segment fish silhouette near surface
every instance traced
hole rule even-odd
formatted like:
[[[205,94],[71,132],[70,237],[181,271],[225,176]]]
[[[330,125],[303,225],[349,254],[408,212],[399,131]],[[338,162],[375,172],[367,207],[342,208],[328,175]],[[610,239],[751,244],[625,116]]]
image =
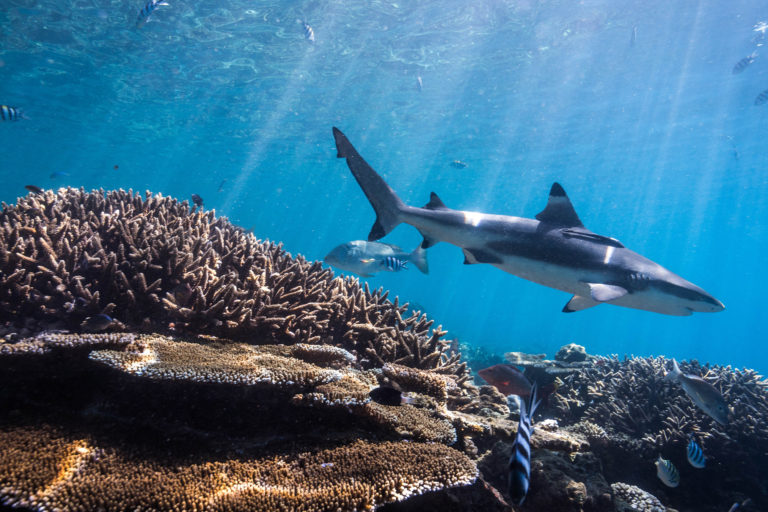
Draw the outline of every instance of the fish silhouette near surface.
[[[531,390],[531,384],[519,369],[512,365],[503,363],[479,370],[478,373],[487,383],[495,387],[505,395],[517,395],[521,397],[526,397],[530,396]]]
[[[508,488],[509,494],[515,504],[519,506],[523,504],[530,485],[530,466],[531,454],[530,439],[533,432],[533,416],[541,401],[536,398],[536,388],[535,383],[531,390],[528,402],[520,399],[520,419],[511,457],[508,464],[509,468]]]
[[[428,274],[428,263],[426,257],[426,251],[420,247],[409,253],[404,252],[401,248],[395,245],[379,242],[372,242],[357,240],[336,246],[324,259],[326,263],[337,268],[357,274],[364,277],[370,277],[377,272],[382,270],[395,271],[403,270],[405,262],[411,262],[423,273]],[[399,265],[394,260],[400,261]]]
[[[682,373],[675,359],[673,359],[673,370],[666,375],[665,379],[679,382],[685,392],[692,400],[697,407],[709,416],[722,425],[728,425],[728,407],[721,393],[711,384],[700,377],[695,375]]]
[[[333,128],[338,157],[343,158],[377,214],[377,218],[368,236],[368,241],[379,240],[403,222],[418,228],[423,237],[422,247],[426,249],[443,240],[463,249],[465,264],[485,263],[533,282],[574,294],[562,311],[567,312],[579,311],[604,303],[670,315],[686,316],[696,312],[715,312],[724,310],[723,304],[705,291],[650,260],[628,249],[617,240],[591,232],[584,227],[562,187],[557,183],[552,185],[547,205],[534,219],[449,209],[434,192],[424,208],[406,205],[356,150],[340,130]]]
[[[732,69],[732,74],[739,74],[742,72],[753,63],[757,56],[757,52],[753,52],[753,53],[741,59],[736,63]]]
[[[315,42],[315,34],[313,28],[305,21],[301,23],[303,24],[303,26],[305,39],[313,43]]]
[[[768,100],[768,89],[767,89],[763,91],[755,98],[754,105],[759,106],[765,104]]]

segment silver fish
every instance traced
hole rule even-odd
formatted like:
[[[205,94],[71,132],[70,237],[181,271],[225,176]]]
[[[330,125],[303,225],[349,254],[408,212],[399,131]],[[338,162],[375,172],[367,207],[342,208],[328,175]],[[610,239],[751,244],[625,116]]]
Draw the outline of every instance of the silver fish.
[[[669,460],[664,459],[659,456],[655,464],[657,471],[657,476],[663,483],[669,487],[678,487],[680,480],[679,472]]]
[[[315,36],[313,28],[306,22],[302,22],[303,24],[305,38],[309,41],[314,43],[315,41]]]
[[[680,370],[678,365],[675,359],[673,359],[673,370],[667,374],[666,379],[678,381],[686,393],[693,401],[696,406],[720,424],[724,425],[728,425],[728,408],[722,395],[714,386],[698,376],[690,374],[683,374]]]
[[[406,253],[399,246],[380,242],[369,242],[361,240],[356,240],[335,247],[324,259],[326,263],[340,269],[355,273],[364,277],[370,277],[375,273],[381,270],[401,270],[393,267],[397,265],[392,262],[393,268],[388,267],[387,258],[392,258],[404,262],[411,262],[423,273],[428,273],[428,265],[425,248],[417,247],[412,253]]]

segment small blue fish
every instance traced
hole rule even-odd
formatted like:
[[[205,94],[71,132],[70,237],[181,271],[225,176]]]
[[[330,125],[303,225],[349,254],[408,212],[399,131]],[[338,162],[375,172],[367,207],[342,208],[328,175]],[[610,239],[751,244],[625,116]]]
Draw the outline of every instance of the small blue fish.
[[[688,462],[695,468],[704,468],[706,464],[706,459],[701,448],[691,435],[687,448],[686,453]]]
[[[533,432],[532,421],[533,416],[541,401],[536,398],[536,383],[531,387],[531,393],[527,404],[520,399],[520,416],[517,433],[513,449],[513,453],[509,461],[509,494],[515,504],[519,506],[523,504],[529,488],[530,480],[530,461],[531,457],[530,438]]]
[[[306,22],[302,22],[303,24],[305,38],[309,41],[314,43],[315,41],[315,36],[313,28]]]
[[[748,66],[752,64],[757,56],[757,52],[753,52],[753,53],[743,58],[737,62],[734,66],[732,70],[732,74],[738,74],[744,71]]]
[[[407,268],[407,262],[397,258],[393,256],[388,256],[381,261],[382,267],[389,271],[393,272],[397,272]]]
[[[454,160],[449,164],[453,167],[458,169],[462,169],[467,168],[468,164],[462,161],[458,160]]]
[[[16,107],[5,105],[0,105],[0,119],[3,121],[17,121],[21,119],[26,119],[21,110]]]
[[[655,463],[657,470],[657,476],[663,483],[669,487],[678,487],[680,480],[680,476],[678,471],[671,461],[664,459],[659,455],[658,459]]]
[[[766,89],[757,96],[753,104],[757,106],[765,104],[768,100],[768,89]]]
[[[69,177],[70,175],[69,173],[62,171],[55,171],[50,174],[50,179],[55,179],[61,177]]]
[[[162,0],[149,0],[145,5],[140,11],[136,23],[136,28],[140,28],[148,21],[150,16],[155,10],[159,6],[165,6],[170,5]]]
[[[113,325],[114,321],[111,317],[105,314],[99,314],[87,318],[81,323],[81,327],[84,331],[91,332],[95,332],[102,331],[108,328]]]

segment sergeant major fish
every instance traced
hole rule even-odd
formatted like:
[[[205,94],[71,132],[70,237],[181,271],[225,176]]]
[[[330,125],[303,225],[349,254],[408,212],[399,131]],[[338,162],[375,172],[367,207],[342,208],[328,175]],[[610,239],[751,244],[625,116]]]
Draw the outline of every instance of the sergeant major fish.
[[[759,106],[765,104],[768,100],[768,89],[767,89],[763,91],[755,98],[754,103],[754,105]]]
[[[675,359],[673,359],[673,370],[666,375],[665,379],[678,381],[686,393],[692,400],[696,406],[720,424],[724,425],[728,425],[728,408],[722,395],[714,386],[698,376],[690,374],[683,374],[680,369]]]
[[[671,461],[664,459],[659,455],[655,465],[657,469],[657,476],[663,483],[669,487],[678,487],[680,480],[680,476],[678,471]]]
[[[315,42],[315,34],[313,29],[306,21],[302,22],[304,31],[305,38],[309,41],[313,43]]]
[[[428,263],[426,257],[426,251],[419,246],[412,253],[405,253],[399,246],[380,242],[369,242],[361,240],[356,240],[338,246],[325,256],[324,261],[337,268],[357,274],[363,277],[370,277],[375,273],[381,270],[396,270],[388,267],[386,262],[387,258],[394,258],[402,262],[411,262],[423,273],[428,274]]]
[[[21,119],[27,119],[24,115],[21,110],[16,107],[5,105],[0,105],[0,120],[5,121],[17,121]]]
[[[527,405],[524,400],[520,400],[520,417],[512,455],[509,461],[509,477],[508,482],[509,494],[515,504],[519,506],[523,504],[529,488],[530,480],[530,463],[531,457],[530,438],[533,432],[532,419],[535,412],[541,401],[536,398],[536,387],[534,383]]]
[[[136,23],[136,28],[140,28],[149,21],[149,17],[155,10],[159,6],[166,6],[170,5],[163,0],[149,0],[145,5],[140,11]]]
[[[700,469],[705,467],[706,463],[706,459],[701,448],[695,440],[693,436],[691,436],[688,444],[686,450],[686,454],[688,462],[694,467]]]

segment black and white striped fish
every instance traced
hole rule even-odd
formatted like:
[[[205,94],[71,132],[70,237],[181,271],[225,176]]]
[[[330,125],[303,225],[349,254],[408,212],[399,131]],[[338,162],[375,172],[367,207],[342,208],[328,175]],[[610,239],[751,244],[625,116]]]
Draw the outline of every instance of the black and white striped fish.
[[[396,272],[407,268],[407,262],[403,260],[397,258],[393,256],[386,256],[381,262],[381,266],[389,271]]]
[[[20,109],[11,106],[5,105],[0,105],[0,119],[3,121],[17,121],[25,118],[23,114]]]
[[[663,483],[669,487],[678,487],[680,480],[680,476],[678,471],[671,461],[663,459],[660,455],[655,463],[657,470],[657,476]]]
[[[528,492],[530,481],[530,463],[531,457],[530,438],[533,432],[532,419],[535,412],[542,400],[537,400],[536,385],[535,382],[531,389],[531,393],[527,404],[520,399],[520,418],[512,456],[509,461],[509,494],[516,506],[522,505]]]
[[[314,43],[315,41],[315,36],[313,28],[305,21],[304,20],[303,25],[305,38],[309,41]]]
[[[706,458],[701,448],[695,440],[692,435],[687,446],[686,453],[688,462],[695,468],[704,468],[706,464]]]
[[[145,5],[140,11],[136,23],[136,28],[140,28],[148,21],[150,16],[155,10],[159,6],[165,6],[170,5],[163,0],[149,0]]]
[[[739,60],[734,66],[732,70],[732,74],[738,74],[745,70],[748,66],[752,64],[757,56],[757,52],[753,52],[753,53]]]
[[[766,89],[757,96],[754,102],[754,105],[758,105],[757,106],[765,104],[768,100],[768,89]]]

